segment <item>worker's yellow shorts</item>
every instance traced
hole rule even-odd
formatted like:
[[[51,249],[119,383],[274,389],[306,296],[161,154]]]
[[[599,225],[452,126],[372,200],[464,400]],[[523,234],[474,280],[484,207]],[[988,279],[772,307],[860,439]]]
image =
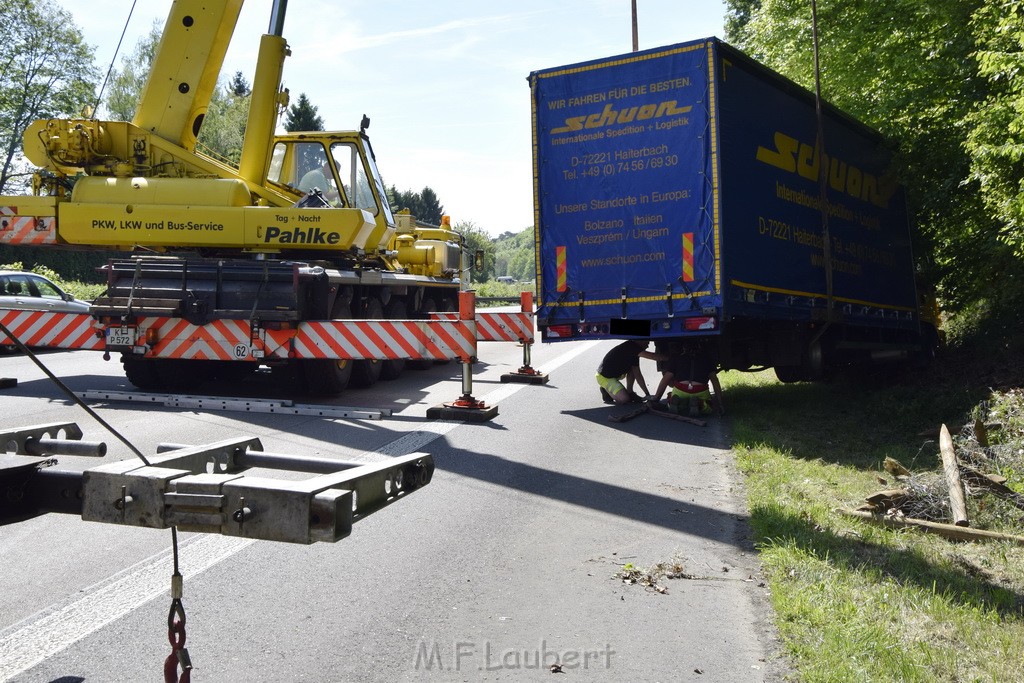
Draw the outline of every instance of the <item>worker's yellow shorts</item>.
[[[597,383],[612,396],[614,396],[620,391],[625,389],[619,380],[622,378],[608,378],[598,373],[596,376]]]

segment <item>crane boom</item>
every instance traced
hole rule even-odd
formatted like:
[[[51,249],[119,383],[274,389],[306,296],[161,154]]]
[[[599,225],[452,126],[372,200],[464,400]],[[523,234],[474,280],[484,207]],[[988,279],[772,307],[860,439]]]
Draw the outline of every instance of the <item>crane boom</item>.
[[[229,43],[242,6],[242,0],[225,0],[221,2],[199,2],[195,0],[176,0],[173,4],[133,121],[134,125],[190,151],[194,150],[197,138],[215,88]]]

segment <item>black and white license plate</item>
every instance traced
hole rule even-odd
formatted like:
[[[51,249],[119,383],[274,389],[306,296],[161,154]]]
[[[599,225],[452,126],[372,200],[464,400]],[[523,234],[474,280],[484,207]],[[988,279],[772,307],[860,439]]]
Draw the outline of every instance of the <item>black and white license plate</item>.
[[[136,328],[132,327],[112,327],[106,329],[106,342],[107,346],[134,346],[136,339]]]

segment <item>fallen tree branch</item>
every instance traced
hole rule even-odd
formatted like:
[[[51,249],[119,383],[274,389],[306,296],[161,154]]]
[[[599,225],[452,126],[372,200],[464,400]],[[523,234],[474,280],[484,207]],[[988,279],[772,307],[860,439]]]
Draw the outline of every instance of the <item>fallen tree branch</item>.
[[[1007,501],[1019,509],[1024,510],[1024,495],[1019,494],[1008,487],[1004,484],[1005,478],[995,475],[985,474],[969,466],[961,464],[960,469],[962,479],[968,483],[978,488],[982,488]]]
[[[841,508],[835,512],[848,516],[857,518],[891,528],[917,528],[923,531],[940,535],[953,540],[974,541],[1005,541],[1024,546],[1024,537],[942,523],[932,522],[910,518],[901,518]]]

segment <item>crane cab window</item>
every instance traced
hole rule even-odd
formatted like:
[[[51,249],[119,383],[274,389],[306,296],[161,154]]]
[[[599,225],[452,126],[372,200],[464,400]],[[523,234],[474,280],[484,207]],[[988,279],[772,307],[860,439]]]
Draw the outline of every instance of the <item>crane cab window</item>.
[[[377,215],[378,207],[358,148],[354,145],[347,143],[337,143],[332,146],[332,152],[345,193],[351,205]]]

